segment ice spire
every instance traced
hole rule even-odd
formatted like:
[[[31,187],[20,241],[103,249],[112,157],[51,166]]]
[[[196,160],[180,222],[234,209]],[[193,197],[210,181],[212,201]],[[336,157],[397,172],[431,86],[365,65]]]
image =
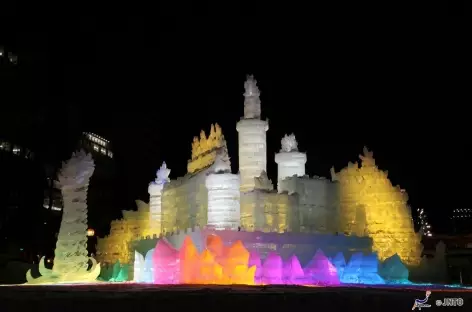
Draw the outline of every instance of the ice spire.
[[[260,119],[261,115],[261,109],[260,92],[257,86],[257,82],[252,75],[249,75],[244,85],[245,89],[245,93],[244,94],[245,98],[244,105],[244,119]]]

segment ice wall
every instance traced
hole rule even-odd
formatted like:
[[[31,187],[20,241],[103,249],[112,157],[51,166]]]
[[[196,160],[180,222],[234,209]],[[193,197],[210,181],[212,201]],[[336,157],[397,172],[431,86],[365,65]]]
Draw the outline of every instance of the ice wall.
[[[255,231],[274,232],[279,233],[291,230],[296,232],[299,227],[299,217],[297,207],[297,198],[286,194],[279,194],[276,192],[270,192],[259,190],[254,190],[253,192],[241,193],[241,227],[247,231]]]
[[[174,232],[178,229],[184,229],[197,226],[202,226],[207,224],[207,213],[208,191],[205,185],[206,175],[209,169],[205,169],[195,174],[186,176],[170,182],[165,185],[162,197],[162,232],[167,233]]]
[[[422,248],[419,235],[415,233],[410,209],[407,204],[408,197],[406,193],[398,187],[394,187],[391,183],[386,172],[379,170],[373,157],[373,153],[364,148],[364,155],[360,155],[361,165],[351,163],[338,173],[333,174],[333,179],[340,183],[340,229],[349,234],[361,231],[360,227],[365,226],[363,232],[373,239],[373,249],[379,254],[379,259],[383,260],[397,253],[402,261],[409,265],[416,265],[420,263]]]
[[[294,205],[298,208],[299,228],[299,232],[334,233],[338,231],[339,199],[338,200],[339,190],[339,184],[324,178],[318,177],[309,178],[307,177],[290,177],[281,181],[280,190],[296,197],[296,201]]]

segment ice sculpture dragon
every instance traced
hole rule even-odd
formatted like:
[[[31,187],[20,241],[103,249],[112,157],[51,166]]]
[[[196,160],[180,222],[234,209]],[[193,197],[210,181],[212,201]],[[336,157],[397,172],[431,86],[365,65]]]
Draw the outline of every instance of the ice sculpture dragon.
[[[100,273],[100,267],[94,258],[89,258],[86,246],[87,244],[87,194],[89,182],[94,170],[94,162],[90,154],[80,151],[72,155],[71,159],[63,164],[56,183],[61,190],[63,197],[64,206],[62,219],[55,251],[54,265],[52,269],[47,269],[44,265],[44,257],[40,259],[39,270],[41,276],[36,279],[32,277],[30,269],[26,274],[27,284],[74,283],[95,282]],[[88,269],[90,259],[92,266]]]

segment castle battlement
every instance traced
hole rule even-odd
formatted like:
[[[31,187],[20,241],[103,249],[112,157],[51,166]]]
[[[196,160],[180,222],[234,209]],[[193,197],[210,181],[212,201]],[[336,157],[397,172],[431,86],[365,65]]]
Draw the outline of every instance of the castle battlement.
[[[200,133],[200,137],[193,137],[191,158],[188,162],[187,169],[189,173],[193,173],[197,171],[201,170],[209,166],[214,162],[217,155],[217,150],[226,147],[226,142],[222,133],[221,127],[217,124],[213,125],[212,123],[208,137],[203,129]]]

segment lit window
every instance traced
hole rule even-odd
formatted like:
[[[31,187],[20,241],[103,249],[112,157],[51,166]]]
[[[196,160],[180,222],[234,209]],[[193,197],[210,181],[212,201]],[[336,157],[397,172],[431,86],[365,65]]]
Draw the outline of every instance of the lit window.
[[[19,153],[20,155],[21,149],[21,148],[17,146],[14,146],[13,150],[12,150],[14,154],[18,155]]]
[[[93,144],[93,148],[95,151],[99,151],[99,146],[95,144]]]
[[[11,149],[11,147],[10,143],[6,142],[2,142],[4,143],[0,143],[0,149],[4,150],[9,152]]]
[[[100,150],[102,154],[106,155],[107,153],[106,154],[106,149],[102,148],[100,149],[102,150]]]
[[[108,151],[108,156],[111,158],[113,158],[113,153],[110,151]]]

